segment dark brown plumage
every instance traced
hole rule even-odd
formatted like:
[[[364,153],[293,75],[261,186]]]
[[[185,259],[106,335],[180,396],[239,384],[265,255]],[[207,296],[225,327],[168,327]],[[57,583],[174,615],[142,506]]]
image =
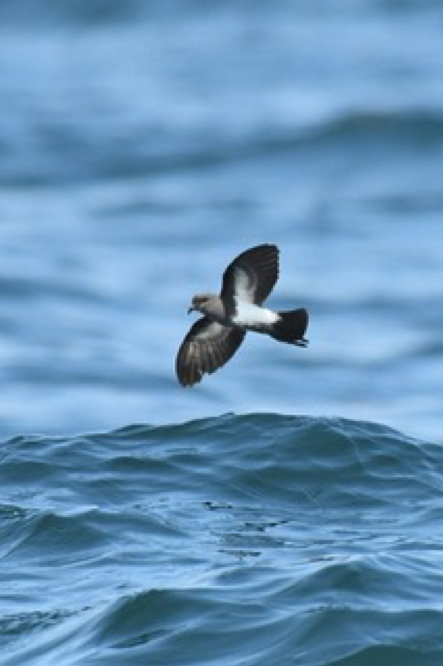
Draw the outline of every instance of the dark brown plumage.
[[[234,300],[235,296],[239,296],[239,281],[241,285],[241,299],[259,305],[263,303],[271,292],[278,278],[279,272],[279,250],[275,245],[265,244],[250,249],[240,254],[228,267],[224,272],[222,284],[221,297],[228,307],[235,307]]]
[[[207,317],[203,317],[193,325],[183,341],[178,353],[176,363],[176,371],[178,379],[183,386],[190,386],[201,381],[203,374],[210,374],[225,364],[234,354],[244,339],[246,332],[238,328],[229,328],[212,321]]]

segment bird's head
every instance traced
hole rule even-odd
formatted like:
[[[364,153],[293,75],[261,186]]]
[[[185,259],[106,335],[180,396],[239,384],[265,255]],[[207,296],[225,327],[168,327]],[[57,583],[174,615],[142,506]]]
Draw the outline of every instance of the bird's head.
[[[193,297],[191,305],[188,310],[188,314],[194,311],[200,312],[204,314],[206,313],[208,304],[217,296],[213,294],[198,294]]]

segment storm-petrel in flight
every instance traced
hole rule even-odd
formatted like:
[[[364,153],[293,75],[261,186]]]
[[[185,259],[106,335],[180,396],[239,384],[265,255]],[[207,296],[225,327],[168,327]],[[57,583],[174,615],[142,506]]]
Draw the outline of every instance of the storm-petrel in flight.
[[[308,323],[308,314],[305,308],[283,312],[276,312],[261,306],[278,280],[279,266],[279,250],[274,244],[264,244],[252,248],[242,253],[228,266],[223,275],[221,295],[205,293],[194,296],[189,312],[198,311],[204,315],[191,328],[185,337],[178,352],[176,362],[176,373],[181,386],[191,386],[201,381],[204,373],[212,373],[225,364],[234,354],[242,343],[247,331],[252,331],[269,335],[277,340],[304,347],[308,344],[304,336]]]

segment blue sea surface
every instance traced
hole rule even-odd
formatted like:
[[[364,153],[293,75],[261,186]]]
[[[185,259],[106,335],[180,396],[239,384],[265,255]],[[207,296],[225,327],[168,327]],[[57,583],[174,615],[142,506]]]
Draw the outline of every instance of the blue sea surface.
[[[443,447],[415,440],[381,425],[338,419],[254,414],[247,416],[228,415],[167,426],[130,426],[108,433],[67,437],[15,437],[3,443],[0,484],[9,501],[1,506],[1,666],[98,665],[146,664],[258,666],[271,664],[338,665],[435,665],[443,660],[443,599],[441,510],[443,489]]]
[[[441,666],[443,662],[442,600],[443,284],[443,4],[437,0],[243,0],[153,0],[18,0],[0,3],[0,529],[0,665],[35,666],[164,666],[290,666]],[[228,365],[193,389],[182,389],[173,371],[177,348],[195,318],[186,315],[193,293],[218,290],[223,270],[239,252],[266,241],[281,248],[280,277],[268,305],[276,309],[308,308],[310,347],[301,350],[251,333]]]

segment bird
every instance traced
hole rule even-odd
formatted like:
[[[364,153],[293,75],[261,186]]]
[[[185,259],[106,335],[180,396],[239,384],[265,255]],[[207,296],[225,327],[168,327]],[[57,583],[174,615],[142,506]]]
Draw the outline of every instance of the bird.
[[[193,298],[187,313],[198,312],[204,315],[194,323],[184,338],[179,348],[176,359],[176,373],[178,381],[183,387],[191,387],[201,381],[205,374],[211,374],[226,364],[234,355],[242,343],[247,332],[253,332],[265,334],[279,341],[306,348],[308,342],[304,337],[308,324],[308,311],[304,308],[282,312],[277,312],[262,306],[271,292],[279,276],[279,250],[276,245],[267,243],[250,248],[238,255],[228,266],[223,274],[220,295],[209,293],[196,294]]]

